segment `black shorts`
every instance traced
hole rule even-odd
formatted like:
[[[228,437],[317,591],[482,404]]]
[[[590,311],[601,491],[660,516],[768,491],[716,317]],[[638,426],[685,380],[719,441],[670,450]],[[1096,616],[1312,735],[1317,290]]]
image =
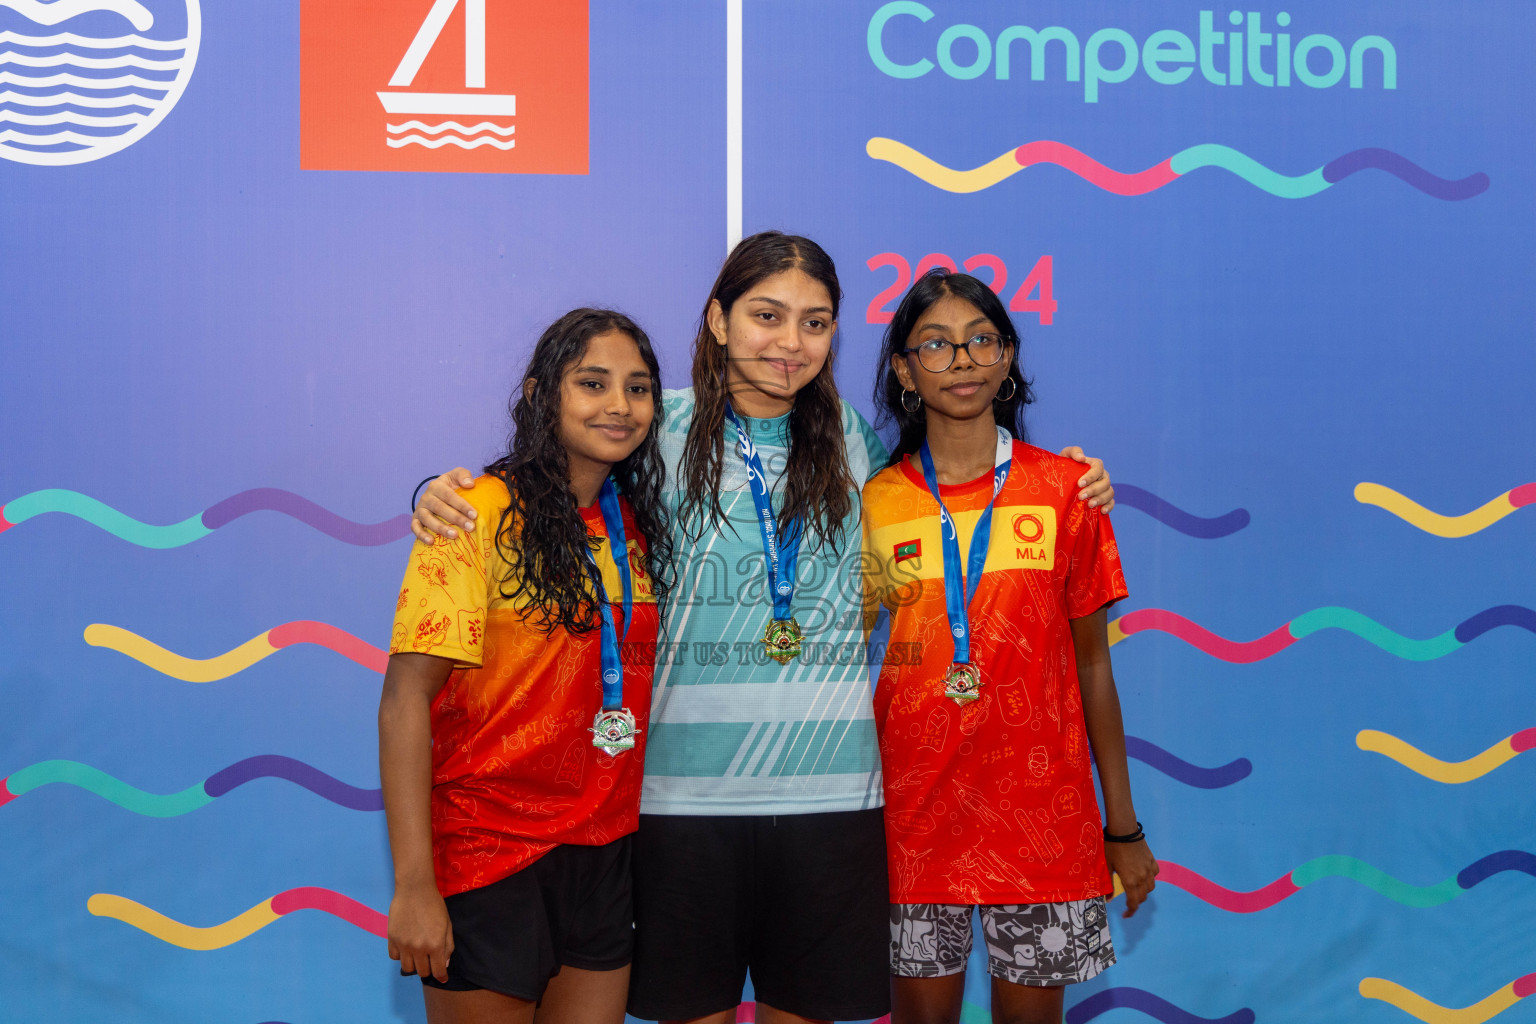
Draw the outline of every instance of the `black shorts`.
[[[646,1021],[688,1019],[727,1010],[739,1004],[749,969],[757,1002],[814,1020],[857,1020],[881,1017],[890,1011],[888,959],[889,907],[883,809],[861,811],[771,816],[697,816],[641,815],[635,850],[636,943],[627,1012]]]
[[[422,978],[424,985],[455,991],[485,989],[536,1002],[563,965],[594,971],[616,970],[630,964],[634,948],[631,835],[602,846],[560,845],[521,870],[490,885],[445,897],[454,943],[445,984],[429,976]]]

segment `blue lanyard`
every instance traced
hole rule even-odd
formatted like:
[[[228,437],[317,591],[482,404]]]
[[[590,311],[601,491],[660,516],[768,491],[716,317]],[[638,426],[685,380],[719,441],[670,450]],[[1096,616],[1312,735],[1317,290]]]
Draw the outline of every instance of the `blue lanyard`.
[[[622,707],[622,667],[619,642],[611,608],[602,579],[601,570],[588,550],[602,614],[600,625],[603,696],[603,710],[616,710]],[[625,530],[615,484],[611,477],[605,480],[599,492],[598,501],[608,539],[611,554],[620,576],[626,640],[632,621],[632,584]]]
[[[983,573],[990,542],[993,508],[1007,478],[1011,464],[1011,435],[999,426],[992,496],[977,522],[971,541],[964,574],[961,573],[958,535],[954,522],[942,500],[931,454],[926,439],[919,451],[925,482],[940,510],[946,608],[954,640],[955,662],[970,664],[970,631],[968,619],[968,607],[975,594]]]
[[[776,620],[792,619],[792,606],[798,557],[802,534],[799,522],[794,520],[779,529],[771,505],[769,486],[757,451],[744,426],[728,404],[725,414],[737,431],[738,449],[744,462],[761,532],[767,568],[769,589],[773,605],[773,615]]]

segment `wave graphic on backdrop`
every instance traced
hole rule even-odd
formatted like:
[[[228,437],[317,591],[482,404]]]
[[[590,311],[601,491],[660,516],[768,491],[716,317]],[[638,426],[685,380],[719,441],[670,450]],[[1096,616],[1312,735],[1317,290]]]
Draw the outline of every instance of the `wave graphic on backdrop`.
[[[511,137],[515,132],[515,126],[483,121],[468,127],[457,121],[450,120],[430,125],[418,120],[411,120],[400,124],[387,124],[386,145],[397,149],[412,144],[435,150],[449,144],[465,150],[488,146],[505,151],[515,148],[516,142]]]
[[[383,673],[389,656],[386,652],[337,627],[322,622],[299,620],[273,627],[241,645],[222,654],[206,659],[189,658],[167,650],[126,629],[106,624],[91,624],[84,630],[84,639],[91,646],[107,648],[128,656],[163,674],[185,681],[199,683],[218,681],[243,671],[280,650],[299,644],[308,644],[325,647],[368,669]]]
[[[1458,762],[1442,761],[1427,754],[1396,736],[1375,730],[1363,730],[1357,734],[1356,744],[1362,750],[1383,754],[1422,776],[1445,784],[1460,784],[1480,778],[1522,753],[1536,747],[1536,728],[1529,728],[1508,736],[1471,758]]]
[[[1359,982],[1359,992],[1362,997],[1383,1001],[1429,1024],[1481,1024],[1503,1012],[1521,1000],[1536,993],[1536,971],[1516,979],[1475,1003],[1462,1008],[1448,1008],[1432,1002],[1406,987],[1382,978],[1368,977]]]
[[[73,760],[53,760],[36,763],[0,779],[0,806],[48,784],[64,784],[84,789],[131,812],[148,817],[176,817],[198,809],[242,785],[260,778],[275,778],[294,783],[335,804],[358,811],[379,811],[383,808],[381,790],[353,787],[302,761],[279,755],[268,754],[247,758],[220,770],[205,780],[176,793],[156,794],[140,790],[94,767]]]
[[[1224,788],[1244,779],[1252,772],[1252,763],[1246,758],[1239,758],[1218,767],[1204,768],[1185,761],[1151,742],[1136,736],[1125,735],[1126,753],[1179,782],[1197,788],[1209,789]]]
[[[1430,511],[1397,491],[1376,483],[1362,482],[1354,488],[1354,497],[1358,502],[1380,507],[1421,530],[1439,537],[1460,538],[1480,532],[1519,509],[1536,503],[1536,482],[1528,483],[1505,492],[1473,511],[1455,516],[1447,516]]]
[[[123,540],[142,547],[160,549],[180,547],[203,538],[234,520],[258,511],[273,511],[289,516],[337,540],[359,546],[379,546],[402,538],[410,534],[410,515],[405,513],[380,523],[364,524],[350,521],[295,493],[275,488],[259,488],[241,492],[180,523],[161,525],[145,524],[85,494],[71,490],[49,489],[31,492],[0,506],[0,533],[43,513],[61,513],[77,517]]]
[[[1242,530],[1249,525],[1251,518],[1247,509],[1238,508],[1217,517],[1200,517],[1184,511],[1149,491],[1130,484],[1117,484],[1115,490],[1116,501],[1145,513],[1174,530],[1199,539],[1218,539]]]
[[[1162,609],[1145,609],[1131,612],[1108,623],[1111,647],[1142,631],[1159,631],[1169,633],[1209,655],[1230,663],[1250,663],[1265,659],[1323,629],[1338,629],[1350,632],[1396,657],[1416,661],[1434,660],[1454,652],[1490,630],[1502,626],[1514,626],[1536,634],[1536,611],[1517,605],[1503,605],[1484,610],[1437,637],[1419,640],[1402,636],[1357,611],[1341,607],[1317,608],[1252,641],[1230,641],[1175,613]]]
[[[1067,1010],[1064,1016],[1064,1024],[1082,1024],[1111,1010],[1122,1008],[1134,1010],[1168,1024],[1253,1024],[1255,1016],[1254,1010],[1242,1008],[1222,1017],[1211,1018],[1196,1015],[1152,993],[1138,988],[1121,986],[1105,989],[1083,1000]]]
[[[204,927],[188,925],[165,916],[137,902],[118,895],[103,893],[93,894],[87,902],[87,909],[92,915],[117,919],[169,944],[192,950],[214,950],[237,943],[288,914],[305,909],[320,910],[379,937],[386,937],[388,916],[341,894],[325,888],[301,887],[276,894],[235,917],[216,925]]]
[[[1341,877],[1355,881],[1402,905],[1417,908],[1433,907],[1451,901],[1488,878],[1506,871],[1515,871],[1536,877],[1536,855],[1522,850],[1504,850],[1487,855],[1462,870],[1455,876],[1433,885],[1417,886],[1403,882],[1359,859],[1343,855],[1326,855],[1308,861],[1267,885],[1253,891],[1239,891],[1226,888],[1175,862],[1159,860],[1158,882],[1170,884],[1221,910],[1236,913],[1251,913],[1267,909],[1292,896],[1308,885],[1328,878]],[[1115,895],[1123,891],[1116,880]]]
[[[957,193],[970,193],[990,188],[1023,169],[1036,164],[1054,164],[1115,195],[1134,196],[1151,192],[1195,170],[1211,166],[1226,170],[1259,189],[1281,198],[1304,198],[1313,196],[1351,175],[1366,169],[1381,169],[1431,197],[1443,200],[1464,200],[1482,193],[1489,187],[1489,176],[1480,172],[1458,180],[1442,179],[1392,151],[1376,148],[1359,149],[1346,154],[1305,175],[1285,177],[1239,151],[1223,145],[1205,144],[1190,147],[1143,171],[1129,174],[1111,169],[1070,146],[1049,139],[1026,143],[970,171],[953,169],[896,140],[878,137],[868,140],[865,151],[871,158],[894,164],[934,187]]]
[[[201,30],[199,0],[185,0],[187,33],[182,38],[156,38],[140,34],[151,30],[156,20],[152,12],[136,0],[0,0],[0,9],[9,9],[47,30],[86,13],[110,12],[125,18],[136,34],[96,37],[72,32],[32,34],[7,30],[0,33],[0,85],[10,86],[0,93],[0,158],[36,165],[55,166],[83,163],[114,154],[144,137],[160,123],[181,98],[197,61]]]

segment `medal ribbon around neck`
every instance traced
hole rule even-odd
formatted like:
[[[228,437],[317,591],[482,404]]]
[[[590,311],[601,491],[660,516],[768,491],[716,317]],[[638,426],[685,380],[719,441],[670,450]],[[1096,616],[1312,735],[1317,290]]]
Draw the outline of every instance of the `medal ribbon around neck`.
[[[767,568],[768,586],[774,612],[761,640],[770,659],[782,665],[800,656],[804,635],[792,612],[795,576],[802,533],[800,522],[792,521],[779,527],[772,509],[770,488],[758,453],[743,423],[727,404],[726,414],[737,431],[738,451],[744,463],[761,533]]]
[[[612,755],[633,748],[636,730],[633,715],[623,707],[623,674],[619,640],[600,568],[589,549],[589,560],[601,609],[600,630],[600,654],[603,706],[593,722],[594,745]],[[633,590],[626,536],[616,485],[610,476],[599,490],[598,501],[609,543],[610,551],[621,581],[623,610],[626,640],[632,623]]]
[[[970,664],[970,633],[968,607],[975,594],[983,573],[990,542],[993,509],[998,495],[1005,484],[1011,464],[1012,436],[1005,428],[998,427],[992,496],[977,522],[971,541],[966,565],[962,575],[957,529],[943,502],[931,453],[926,440],[919,451],[925,482],[940,509],[946,607],[955,649],[955,663]]]

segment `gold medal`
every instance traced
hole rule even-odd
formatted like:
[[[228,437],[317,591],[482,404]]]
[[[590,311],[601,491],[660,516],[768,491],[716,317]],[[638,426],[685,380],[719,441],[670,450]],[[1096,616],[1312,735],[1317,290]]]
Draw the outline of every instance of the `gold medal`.
[[[782,665],[801,655],[804,636],[796,619],[772,619],[767,626],[761,640],[770,658]]]
[[[962,706],[979,699],[982,680],[979,672],[973,664],[956,662],[952,665],[944,679],[944,694],[957,704]]]

